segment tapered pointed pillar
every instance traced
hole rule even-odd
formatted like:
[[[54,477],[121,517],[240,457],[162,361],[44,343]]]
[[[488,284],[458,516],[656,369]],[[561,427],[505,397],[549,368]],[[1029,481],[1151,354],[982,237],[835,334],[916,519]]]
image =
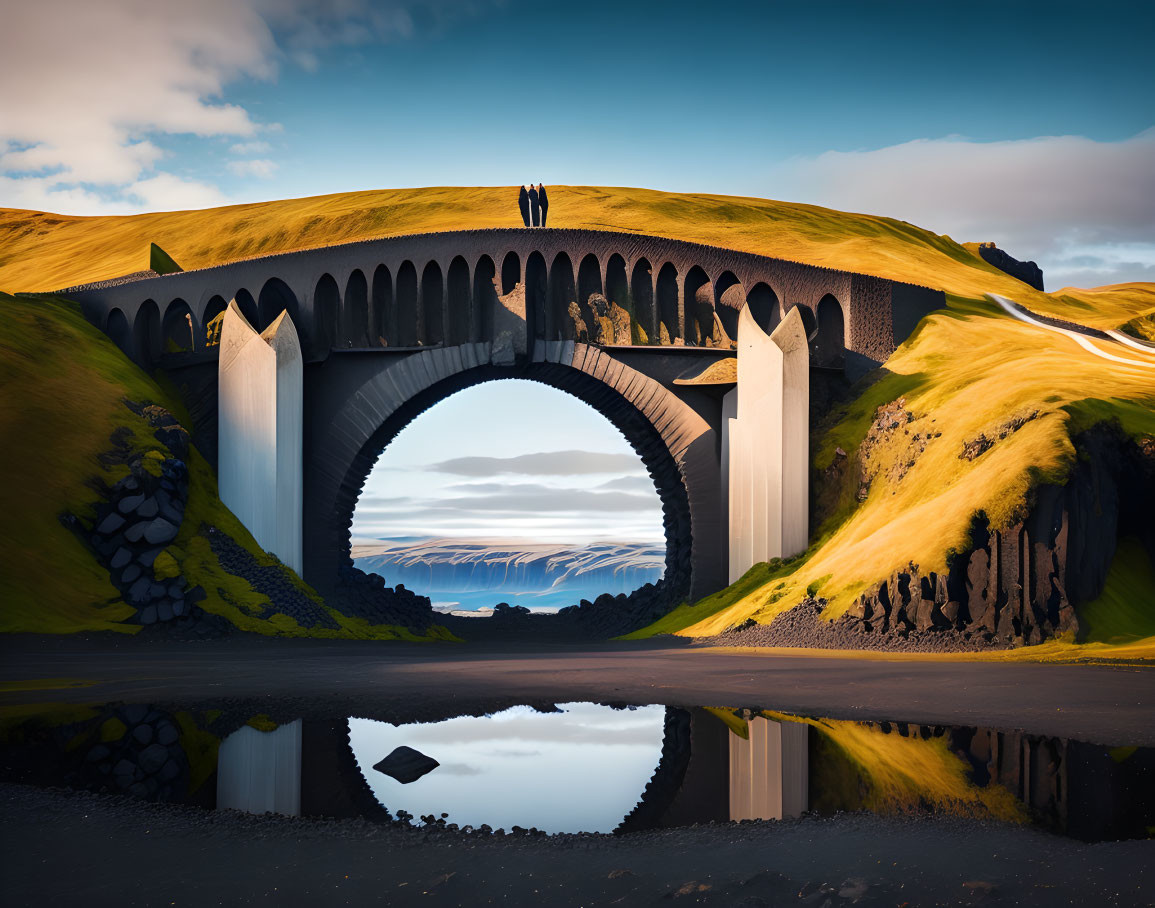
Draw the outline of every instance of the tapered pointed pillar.
[[[285,563],[300,574],[302,567],[303,389],[303,362],[297,331],[287,312],[283,312],[264,332],[257,334],[233,300],[224,314],[218,371],[218,472],[220,497],[264,549],[277,555]]]
[[[809,355],[805,329],[798,311],[792,308],[770,336],[756,322],[748,307],[743,307],[738,320],[738,385],[726,395],[723,408],[723,472],[728,512],[729,582],[733,583],[756,563],[792,556],[805,549],[808,541]]]

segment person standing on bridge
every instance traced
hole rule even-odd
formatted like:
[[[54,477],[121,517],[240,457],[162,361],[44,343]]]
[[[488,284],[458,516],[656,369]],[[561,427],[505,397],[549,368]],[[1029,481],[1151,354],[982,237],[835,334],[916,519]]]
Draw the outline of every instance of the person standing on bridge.
[[[538,227],[540,222],[540,211],[538,193],[532,182],[528,191],[532,227]]]
[[[523,219],[524,227],[530,227],[530,216],[529,197],[527,185],[521,185],[519,193],[519,208]]]
[[[546,225],[546,220],[548,208],[548,200],[546,191],[543,185],[539,183],[537,188],[540,210],[540,226],[544,228]]]

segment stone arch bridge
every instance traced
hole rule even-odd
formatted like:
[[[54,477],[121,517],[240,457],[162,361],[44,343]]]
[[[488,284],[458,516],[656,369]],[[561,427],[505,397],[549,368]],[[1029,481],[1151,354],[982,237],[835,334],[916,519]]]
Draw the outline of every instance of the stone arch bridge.
[[[509,377],[536,379],[574,395],[601,411],[629,440],[650,472],[663,504],[667,541],[666,581],[678,596],[697,598],[724,586],[735,569],[728,553],[738,531],[727,506],[728,436],[741,369],[732,368],[741,335],[777,338],[776,357],[855,376],[884,361],[928,312],[943,305],[943,293],[885,279],[675,240],[604,231],[514,228],[410,235],[275,255],[163,276],[147,273],[62,291],[80,302],[85,315],[144,368],[166,368],[185,389],[200,387],[208,406],[194,407],[202,440],[220,430],[222,496],[261,542],[324,591],[349,559],[350,525],[357,498],[375,459],[402,427],[436,402],[472,384]],[[806,426],[785,432],[781,406],[764,436],[794,452],[775,456],[771,486],[795,488],[805,477],[782,475],[782,462],[806,462]],[[281,460],[253,460],[259,444],[222,415],[238,393],[247,394],[244,407],[267,408],[264,447],[280,448]],[[246,370],[243,392],[225,370],[246,343],[245,329],[274,357],[259,382]],[[255,471],[277,477],[269,492],[279,503],[230,500],[225,488],[250,485]],[[783,395],[780,364],[757,372],[760,398],[769,379]],[[262,522],[295,528],[296,541],[253,529]],[[742,550],[758,562],[774,549],[747,539]],[[758,437],[745,432],[746,450],[759,450]]]

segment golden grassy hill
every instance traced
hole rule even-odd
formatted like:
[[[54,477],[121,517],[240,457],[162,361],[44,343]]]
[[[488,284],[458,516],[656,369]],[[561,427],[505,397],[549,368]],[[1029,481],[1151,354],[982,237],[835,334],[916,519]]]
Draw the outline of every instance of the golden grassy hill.
[[[146,267],[148,244],[156,242],[187,270],[257,256],[374,238],[421,232],[520,226],[515,187],[437,188],[378,190],[232,206],[216,209],[123,216],[79,217],[0,208],[0,288],[9,291],[47,291],[136,272]],[[692,241],[915,283],[975,298],[988,291],[1011,296],[1041,312],[1074,319],[1114,298],[1100,291],[1092,300],[1081,291],[1064,291],[1062,296],[1041,294],[994,268],[954,240],[894,219],[771,200],[624,188],[551,186],[550,226],[621,231]],[[1121,297],[1109,307],[1111,314],[1132,305],[1132,299]]]

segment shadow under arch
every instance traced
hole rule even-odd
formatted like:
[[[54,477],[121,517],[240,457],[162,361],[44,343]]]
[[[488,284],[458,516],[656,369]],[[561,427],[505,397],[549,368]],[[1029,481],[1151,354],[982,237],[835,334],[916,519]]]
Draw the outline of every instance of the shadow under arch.
[[[342,569],[353,566],[350,550],[353,515],[365,483],[379,457],[403,429],[432,406],[464,389],[503,379],[524,379],[538,382],[569,394],[595,409],[620,432],[645,466],[661,503],[666,549],[664,576],[659,582],[668,601],[675,604],[690,595],[694,569],[694,517],[687,477],[704,473],[697,461],[715,456],[716,440],[713,432],[705,428],[687,444],[680,462],[653,421],[613,387],[579,368],[557,363],[536,362],[516,367],[480,365],[451,374],[409,397],[367,433],[362,432],[363,441],[348,459],[331,497],[306,491],[306,577],[323,591]],[[369,383],[349,394],[345,422],[366,425],[361,402],[373,396]],[[702,514],[703,551],[709,548],[713,514]],[[717,489],[702,488],[698,500],[717,504]],[[330,471],[338,458],[331,454],[325,458]],[[427,368],[410,359],[415,374]],[[700,579],[708,586],[717,582],[716,578],[704,576]],[[403,377],[392,375],[388,381],[402,382]]]

